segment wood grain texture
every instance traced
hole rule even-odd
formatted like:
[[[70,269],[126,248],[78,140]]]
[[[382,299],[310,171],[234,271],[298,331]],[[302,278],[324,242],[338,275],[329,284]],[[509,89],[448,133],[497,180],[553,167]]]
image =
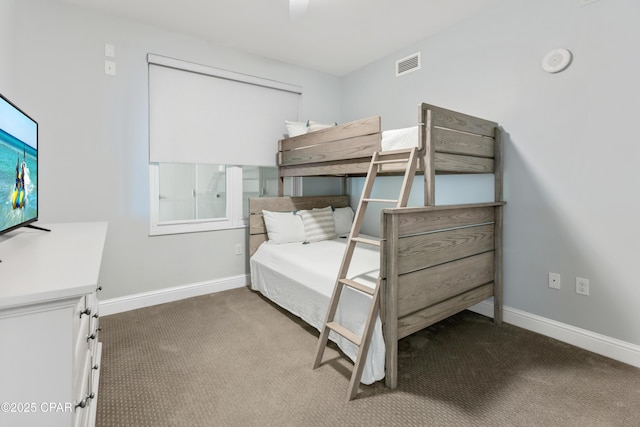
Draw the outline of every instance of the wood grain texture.
[[[427,104],[422,104],[421,108],[422,118],[422,122],[425,128],[424,130],[425,134],[424,149],[422,153],[422,163],[424,175],[424,198],[423,205],[427,206],[431,206],[435,205],[435,164],[434,162],[435,146],[433,142],[433,126],[432,111],[423,107]]]
[[[494,142],[494,138],[454,131],[442,128],[434,128],[431,135],[434,143],[436,152],[493,158],[495,153]]]
[[[402,317],[429,306],[433,305],[479,286],[494,281],[494,252],[491,251],[474,256],[461,259],[403,275],[398,278],[398,291],[397,304],[398,316]]]
[[[398,365],[398,320],[397,311],[398,283],[397,279],[398,275],[398,264],[397,260],[398,254],[397,216],[387,216],[383,219],[386,224],[384,228],[386,232],[380,254],[385,256],[382,262],[381,271],[385,272],[384,277],[391,279],[380,282],[385,284],[385,288],[381,289],[385,296],[383,300],[384,304],[380,311],[385,311],[383,327],[383,333],[385,344],[385,382],[386,386],[392,389],[397,387],[398,375],[397,367]]]
[[[381,120],[380,116],[372,116],[336,126],[290,138],[287,138],[279,141],[279,151],[293,150],[298,148],[311,146],[333,141],[342,140],[358,136],[381,133]]]
[[[263,210],[278,212],[284,212],[296,210],[305,210],[329,206],[338,207],[348,207],[350,199],[348,195],[337,195],[335,196],[317,196],[295,197],[275,197],[253,198],[249,198],[249,256],[253,255],[258,248],[263,242],[268,240],[267,232],[262,213]]]
[[[280,167],[279,172],[280,177],[288,177],[323,176],[362,176],[366,175],[370,162],[370,158],[365,158],[361,159],[347,160],[323,163]]]
[[[434,165],[436,173],[458,173],[462,174],[467,173],[475,173],[479,174],[486,173],[493,173],[494,169],[494,160],[489,158],[468,156],[444,153],[434,153]]]
[[[502,208],[503,202],[477,204],[383,209],[382,220],[381,272],[384,293],[381,302],[381,311],[384,315],[383,328],[386,347],[386,371],[385,384],[391,388],[397,387],[399,376],[397,369],[398,357],[398,340],[494,295],[494,280],[502,276],[494,270],[501,267],[501,261],[497,258],[501,252],[492,250],[497,241],[495,237],[494,224],[497,210]]]
[[[321,144],[309,146],[292,150],[284,150],[278,153],[278,164],[282,166],[299,165],[303,164],[327,162],[348,159],[370,158],[372,154],[380,149],[380,134],[372,134],[370,135],[358,136],[346,139],[327,142]]]
[[[397,333],[398,339],[403,338],[463,310],[488,298],[493,295],[493,283],[489,283],[456,296],[441,302],[440,303],[403,317],[398,320],[398,329]]]
[[[422,103],[419,109],[420,115],[419,135],[422,147],[419,158],[418,171],[424,174],[425,186],[424,205],[435,205],[435,174],[446,173],[494,173],[494,168],[496,123],[464,114]],[[380,116],[375,116],[315,132],[279,141],[278,163],[281,167],[280,177],[293,176],[365,176],[367,169],[367,164],[373,152],[379,149],[381,136],[380,129]],[[386,174],[402,173],[403,169],[395,166],[383,166],[380,171]]]
[[[343,195],[336,195],[334,196],[316,196],[294,197],[271,197],[253,198],[249,199],[250,214],[260,213],[264,210],[275,211],[288,211],[330,206],[339,207],[344,207],[349,206],[349,196]]]
[[[432,111],[433,127],[439,127],[490,137],[494,137],[497,123],[487,120],[454,111],[428,104],[423,103],[421,108]]]
[[[494,203],[482,204],[454,205],[434,207],[414,208],[406,208],[401,210],[385,209],[384,214],[399,215],[398,235],[402,237],[416,234],[420,234],[450,228],[462,227],[485,223],[494,222]]]
[[[500,127],[496,128],[494,163],[494,179],[495,183],[494,185],[495,201],[504,201],[503,192],[503,184],[504,162],[504,130]]]
[[[400,239],[398,243],[398,273],[403,274],[492,250],[494,245],[494,224],[483,225],[408,237]]]
[[[494,322],[501,325],[503,318],[503,210],[503,206],[497,206],[495,215],[496,219],[495,224],[495,246],[494,269]]]

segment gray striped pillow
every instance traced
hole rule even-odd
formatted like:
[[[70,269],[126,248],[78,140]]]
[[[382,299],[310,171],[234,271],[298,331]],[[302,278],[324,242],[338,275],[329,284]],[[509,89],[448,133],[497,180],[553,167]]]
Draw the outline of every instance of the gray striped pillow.
[[[301,215],[305,233],[305,240],[308,242],[314,242],[323,240],[334,239],[337,237],[335,230],[332,208],[330,206],[325,208],[315,208],[312,210],[302,210],[297,212]]]

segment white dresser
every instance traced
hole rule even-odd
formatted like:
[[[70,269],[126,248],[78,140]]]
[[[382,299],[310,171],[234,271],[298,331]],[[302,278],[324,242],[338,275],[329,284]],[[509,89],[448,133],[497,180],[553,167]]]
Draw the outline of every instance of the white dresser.
[[[97,403],[101,348],[98,338],[99,327],[98,304],[99,285],[98,280],[107,228],[107,222],[69,223],[41,225],[51,232],[22,228],[0,237],[0,426],[94,426]]]

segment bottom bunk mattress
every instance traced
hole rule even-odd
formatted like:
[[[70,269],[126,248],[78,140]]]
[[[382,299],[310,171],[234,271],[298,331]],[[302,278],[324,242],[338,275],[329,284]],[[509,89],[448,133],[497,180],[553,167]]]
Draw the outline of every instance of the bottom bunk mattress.
[[[250,259],[251,279],[251,287],[320,331],[324,322],[346,245],[346,239],[340,238],[309,243],[295,243],[275,244],[264,242]],[[339,323],[358,335],[362,335],[371,301],[371,296],[351,288],[345,287],[334,319]],[[378,248],[361,247],[357,246],[355,251],[347,277],[374,287],[379,273],[380,256]],[[384,378],[385,348],[382,332],[381,322],[378,317],[374,326],[373,335],[361,380],[362,384],[370,384]],[[356,360],[358,347],[346,339],[332,331],[329,336],[352,361]]]

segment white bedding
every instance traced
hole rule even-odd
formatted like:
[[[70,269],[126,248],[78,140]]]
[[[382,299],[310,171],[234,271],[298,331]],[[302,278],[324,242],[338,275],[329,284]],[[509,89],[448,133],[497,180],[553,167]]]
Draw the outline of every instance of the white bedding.
[[[383,151],[405,149],[419,146],[419,138],[418,125],[413,127],[383,131],[381,141],[381,150]]]
[[[306,244],[298,243],[275,244],[263,243],[250,259],[251,275],[251,287],[279,305],[296,315],[320,331],[325,320],[326,314],[346,245],[346,239],[339,238]],[[370,304],[371,296],[345,286],[334,320],[361,336]],[[385,349],[380,318],[375,323],[373,336],[361,380],[362,384],[370,384],[384,378]],[[375,286],[379,270],[379,251],[375,248],[361,247],[357,246],[348,273],[349,278],[357,277],[357,281]],[[332,331],[328,338],[336,343],[345,354],[353,360],[357,357],[357,346]]]

